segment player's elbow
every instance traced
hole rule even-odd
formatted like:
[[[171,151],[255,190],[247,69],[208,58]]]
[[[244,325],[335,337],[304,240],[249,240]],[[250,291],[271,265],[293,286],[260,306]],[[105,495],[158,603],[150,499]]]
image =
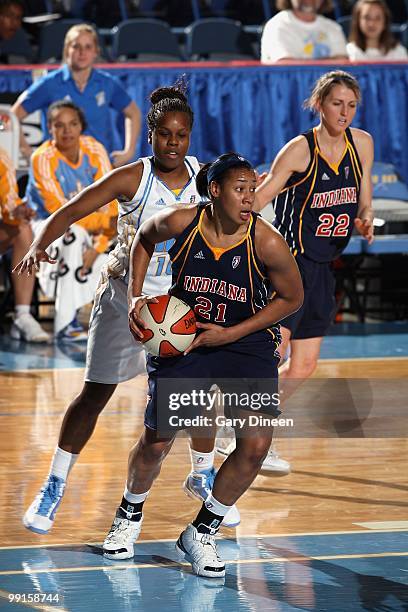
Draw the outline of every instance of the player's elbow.
[[[303,287],[299,285],[290,297],[288,305],[291,309],[290,315],[296,312],[302,307],[304,299],[304,294]]]

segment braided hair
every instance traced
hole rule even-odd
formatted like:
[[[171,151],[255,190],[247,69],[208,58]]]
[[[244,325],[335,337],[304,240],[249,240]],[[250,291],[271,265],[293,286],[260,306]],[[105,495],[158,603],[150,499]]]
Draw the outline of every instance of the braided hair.
[[[168,112],[182,112],[188,115],[190,122],[190,130],[193,125],[194,114],[188,102],[186,95],[187,86],[183,77],[182,77],[171,86],[167,87],[161,87],[153,91],[150,96],[151,107],[147,115],[147,122],[149,134],[157,127],[164,114]]]

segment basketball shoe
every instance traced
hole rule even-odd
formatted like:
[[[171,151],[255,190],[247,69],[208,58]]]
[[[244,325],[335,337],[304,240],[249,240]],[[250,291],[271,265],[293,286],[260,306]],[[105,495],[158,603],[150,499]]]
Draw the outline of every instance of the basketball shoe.
[[[121,508],[118,508],[113,522],[109,532],[104,541],[103,546],[103,553],[106,558],[116,560],[128,559],[134,557],[134,544],[140,533],[143,520],[143,516],[139,521],[133,521],[124,517]]]
[[[263,463],[259,473],[262,475],[271,476],[284,476],[289,474],[291,470],[291,467],[289,462],[281,458],[275,450],[271,447]],[[235,436],[231,437],[228,430],[223,428],[221,432],[221,436],[217,436],[215,444],[215,449],[217,453],[223,456],[228,456],[236,449],[236,443]]]
[[[52,527],[58,507],[62,499],[66,483],[64,480],[54,475],[49,475],[40,491],[24,515],[23,520],[24,526],[34,532],[41,534],[46,534]]]
[[[32,343],[50,343],[52,340],[51,336],[45,331],[34,317],[29,313],[24,313],[14,318],[14,320],[10,330],[10,337],[17,340],[23,340]]]
[[[216,474],[217,473],[214,467],[209,470],[198,472],[191,472],[187,477],[183,485],[183,490],[189,497],[198,499],[201,501],[205,501],[211,492],[213,487]],[[225,516],[221,524],[226,527],[237,527],[240,523],[240,514],[238,509],[235,504],[234,504]]]
[[[192,564],[193,571],[196,575],[214,578],[221,578],[225,576],[225,564],[220,558],[218,554],[214,535],[198,532],[197,528],[190,523],[181,534],[176,544],[176,551]]]
[[[66,327],[59,332],[58,336],[58,340],[69,342],[80,342],[87,341],[88,337],[88,334],[82,325],[74,318]]]

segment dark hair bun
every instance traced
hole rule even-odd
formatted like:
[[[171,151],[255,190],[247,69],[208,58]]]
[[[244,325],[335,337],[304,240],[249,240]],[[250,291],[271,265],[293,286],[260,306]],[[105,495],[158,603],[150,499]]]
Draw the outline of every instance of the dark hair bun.
[[[164,99],[178,99],[187,104],[187,98],[185,94],[186,88],[184,81],[177,81],[174,86],[168,87],[163,87],[155,89],[150,95],[150,101],[153,106]]]

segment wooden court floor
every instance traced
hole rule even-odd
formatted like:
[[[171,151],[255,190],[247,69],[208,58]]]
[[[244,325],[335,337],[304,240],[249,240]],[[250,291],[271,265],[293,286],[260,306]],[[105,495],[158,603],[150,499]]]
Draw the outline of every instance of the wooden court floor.
[[[109,528],[124,487],[128,452],[141,430],[145,401],[145,379],[141,376],[131,382],[120,385],[100,419],[93,436],[70,475],[68,486],[53,529],[48,536],[39,536],[28,531],[21,525],[21,517],[38,490],[47,473],[63,414],[67,404],[82,385],[82,369],[40,371],[0,372],[1,403],[0,454],[0,546],[12,546],[60,543],[101,542]],[[236,535],[258,535],[360,530],[362,523],[396,524],[407,520],[408,498],[408,443],[403,431],[390,437],[371,437],[370,428],[368,437],[349,437],[287,438],[278,439],[276,445],[279,454],[292,463],[292,474],[278,478],[258,476],[252,486],[239,502],[242,519]],[[184,495],[181,486],[190,466],[186,438],[179,438],[176,442],[146,503],[143,539],[175,539],[183,527],[196,513],[199,505]],[[394,393],[393,401],[406,405],[406,397],[398,397],[406,388],[403,383],[408,374],[408,359],[366,360],[322,361],[314,377],[328,378],[349,377],[358,378],[389,379]],[[377,421],[387,417],[388,406],[384,405],[384,411],[375,417]],[[233,530],[224,530],[230,536]]]
[[[300,388],[287,403],[284,414],[300,416],[310,429],[304,437],[278,435],[276,449],[293,465],[291,475],[278,478],[259,476],[238,503],[242,521],[236,529],[221,529],[218,548],[226,563],[226,578],[221,581],[193,576],[190,564],[178,558],[173,545],[180,532],[195,515],[200,505],[186,497],[181,487],[190,465],[186,438],[178,438],[145,505],[145,520],[134,558],[119,563],[102,557],[101,544],[110,526],[124,487],[128,452],[141,431],[145,403],[146,383],[144,376],[119,386],[97,425],[95,433],[74,468],[52,532],[41,537],[25,529],[20,519],[37,492],[46,475],[66,405],[81,388],[83,369],[64,369],[4,371],[0,375],[0,611],[28,610],[79,612],[242,612],[295,612],[299,610],[326,612],[405,612],[408,608],[408,482],[406,413],[408,359],[322,360],[314,379]],[[340,399],[334,404],[342,419],[327,419],[327,402]]]

